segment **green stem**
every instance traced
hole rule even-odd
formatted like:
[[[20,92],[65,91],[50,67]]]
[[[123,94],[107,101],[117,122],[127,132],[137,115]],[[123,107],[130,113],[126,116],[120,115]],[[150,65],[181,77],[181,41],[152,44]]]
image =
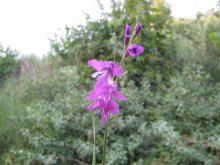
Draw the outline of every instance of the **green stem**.
[[[103,148],[102,161],[102,165],[105,165],[105,161],[106,149],[107,139],[108,127],[109,119],[107,119],[107,121],[105,125],[104,139]]]
[[[95,113],[94,111],[92,116],[93,130],[93,137],[94,141],[93,150],[93,158],[92,165],[96,165],[96,136],[95,123]]]

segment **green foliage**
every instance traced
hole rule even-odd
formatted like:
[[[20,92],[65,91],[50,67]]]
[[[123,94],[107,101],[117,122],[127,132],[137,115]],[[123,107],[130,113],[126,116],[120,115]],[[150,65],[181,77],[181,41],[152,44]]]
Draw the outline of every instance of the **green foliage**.
[[[121,112],[119,116],[112,116],[110,123],[107,154],[107,160],[108,164],[132,164],[136,162],[156,162],[164,164],[214,164],[217,160],[217,152],[220,146],[218,137],[220,124],[218,111],[219,107],[219,83],[214,86],[207,86],[207,81],[209,77],[200,65],[195,66],[195,68],[185,67],[181,73],[171,78],[171,87],[157,92],[151,91],[151,84],[146,78],[142,81],[140,90],[131,81],[126,87],[121,88],[130,101],[121,104]],[[35,98],[25,109],[25,117],[23,117],[24,124],[16,127],[16,133],[19,137],[19,140],[14,142],[10,147],[10,151],[5,153],[3,157],[14,164],[28,164],[32,163],[53,164],[62,164],[74,162],[78,164],[85,162],[91,163],[92,153],[92,128],[91,113],[86,110],[87,104],[86,97],[88,93],[85,89],[81,88],[79,82],[79,76],[75,68],[71,67],[67,67],[54,71],[47,79],[39,78],[27,89],[27,93],[35,96]],[[102,140],[104,131],[100,117],[97,113],[96,121],[97,149],[97,162],[101,161],[100,152],[102,148]]]
[[[0,86],[2,85],[4,80],[9,77],[12,72],[14,71],[16,73],[19,69],[19,62],[16,58],[18,54],[18,52],[14,50],[13,50],[10,48],[9,47],[5,49],[0,45]]]
[[[217,36],[220,31],[220,19],[219,14],[214,13],[210,13],[206,14],[197,16],[197,19],[193,20],[181,20],[175,21],[173,26],[174,36],[176,38],[175,47],[177,54],[178,58],[175,58],[176,62],[176,68],[181,70],[183,61],[187,61],[191,63],[200,63],[204,68],[211,76],[210,81],[215,82],[219,82],[220,72],[219,68],[220,64],[219,60],[220,58],[220,48],[218,44],[218,40]]]
[[[23,127],[23,117],[25,114],[25,110],[24,112],[25,105],[23,101],[22,102],[22,98],[24,94],[22,89],[17,86],[18,81],[16,79],[12,81],[11,79],[6,81],[5,80],[5,85],[0,90],[0,141],[0,164],[4,164],[1,162],[6,159],[3,157],[4,153],[7,153],[11,145],[20,143],[20,138],[18,134],[17,133],[17,129],[19,129]]]

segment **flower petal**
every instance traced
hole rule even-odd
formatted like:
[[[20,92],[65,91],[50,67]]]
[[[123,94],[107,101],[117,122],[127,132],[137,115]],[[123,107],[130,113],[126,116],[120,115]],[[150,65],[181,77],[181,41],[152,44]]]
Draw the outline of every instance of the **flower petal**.
[[[113,63],[113,66],[112,75],[117,76],[119,76],[123,74],[124,72],[123,68],[119,65],[118,65],[115,63]]]
[[[106,72],[104,73],[97,78],[97,83],[96,81],[95,89],[99,89],[108,84],[108,80],[110,75],[109,72]]]
[[[96,89],[97,90],[93,90],[87,98],[87,100],[92,101],[90,100],[94,100],[98,98],[100,94],[100,91]]]
[[[105,73],[107,71],[103,70],[105,71],[98,71],[92,74],[92,77],[95,78],[99,75]]]
[[[118,90],[114,90],[113,95],[114,97],[120,100],[125,101],[128,99],[119,91]]]
[[[112,99],[109,103],[108,108],[109,106],[109,109],[113,115],[118,115],[119,113],[119,107],[118,103],[113,100]]]
[[[103,64],[104,62],[103,61],[99,61],[95,59],[91,60],[89,60],[88,63],[89,65],[98,71],[101,71],[103,68]]]
[[[95,102],[89,105],[87,109],[90,110],[92,110],[98,107],[99,107],[99,102],[97,102],[99,101]]]

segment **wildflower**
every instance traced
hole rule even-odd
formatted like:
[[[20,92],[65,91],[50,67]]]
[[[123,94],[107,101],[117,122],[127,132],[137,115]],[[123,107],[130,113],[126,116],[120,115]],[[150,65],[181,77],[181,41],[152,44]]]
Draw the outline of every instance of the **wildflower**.
[[[119,106],[117,102],[113,100],[109,100],[111,101],[105,103],[102,99],[100,99],[94,103],[90,105],[89,104],[88,110],[91,110],[98,109],[98,110],[102,115],[102,123],[105,124],[107,120],[110,116],[110,112],[111,113],[114,115],[118,115],[119,111]]]
[[[135,33],[134,38],[139,34],[142,28],[142,23],[139,22],[136,26],[135,29]]]
[[[109,101],[113,98],[111,97],[119,99],[124,101],[127,100],[125,96],[123,96],[123,94],[119,91],[115,82],[111,83],[113,84],[107,84],[100,88],[95,88],[90,94],[87,99],[91,101],[91,100],[95,100],[101,98],[103,98],[105,102]]]
[[[117,102],[113,99],[118,99],[124,101],[128,100],[127,99],[117,88],[117,86],[115,82],[112,82],[114,83],[110,85],[108,84],[102,87],[103,88],[95,89],[95,90],[91,92],[90,97],[89,95],[88,100],[94,100],[96,101],[88,106],[88,110],[92,110],[96,109],[100,112],[102,113],[102,120],[103,124],[105,124],[111,112],[114,115],[118,115],[119,111],[119,106]]]
[[[125,47],[126,45],[127,47],[130,40],[131,34],[131,30],[132,30],[130,25],[126,24],[125,27],[125,32],[124,43]]]
[[[112,83],[110,82],[114,80],[111,79],[111,76],[115,76],[117,77],[123,74],[124,72],[123,68],[115,63],[116,62],[110,61],[100,61],[93,59],[88,61],[88,64],[94,68],[97,72],[93,73],[92,76],[94,78],[96,78],[98,75],[96,86],[95,88],[99,88],[106,84],[107,83]]]
[[[134,57],[139,55],[143,53],[144,49],[141,45],[137,44],[132,44],[134,45],[129,46],[126,52],[126,56],[130,55],[130,56]]]

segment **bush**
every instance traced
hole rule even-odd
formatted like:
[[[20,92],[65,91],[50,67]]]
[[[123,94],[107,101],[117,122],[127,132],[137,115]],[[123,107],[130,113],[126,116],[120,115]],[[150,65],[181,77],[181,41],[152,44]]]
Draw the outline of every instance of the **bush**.
[[[3,81],[10,77],[10,76],[13,72],[15,76],[19,70],[20,64],[19,60],[16,59],[18,55],[18,52],[15,50],[13,50],[10,48],[9,47],[5,49],[6,48],[3,48],[0,44],[0,87],[3,85]]]
[[[108,164],[128,164],[157,162],[164,164],[210,164],[217,161],[217,154],[219,143],[218,137],[219,131],[219,118],[218,114],[219,104],[218,98],[219,84],[215,86],[207,86],[207,81],[209,77],[204,71],[202,67],[198,65],[194,68],[186,67],[176,76],[171,78],[171,87],[167,88],[164,86],[163,90],[156,92],[151,90],[151,86],[147,79],[142,79],[141,88],[137,87],[131,81],[125,86],[121,83],[123,93],[130,99],[121,105],[121,112],[119,116],[111,118],[109,132],[107,155],[107,160]],[[86,163],[90,164],[92,156],[92,140],[93,136],[92,129],[91,112],[86,111],[87,105],[86,97],[88,93],[79,83],[79,78],[75,68],[70,67],[66,67],[53,72],[48,79],[38,79],[27,91],[36,97],[25,109],[24,123],[16,132],[20,138],[11,145],[9,151],[4,154],[5,161],[9,161],[13,164],[29,164],[34,162],[45,164]],[[97,162],[101,161],[100,153],[102,150],[103,127],[98,113],[96,116],[97,152]]]

